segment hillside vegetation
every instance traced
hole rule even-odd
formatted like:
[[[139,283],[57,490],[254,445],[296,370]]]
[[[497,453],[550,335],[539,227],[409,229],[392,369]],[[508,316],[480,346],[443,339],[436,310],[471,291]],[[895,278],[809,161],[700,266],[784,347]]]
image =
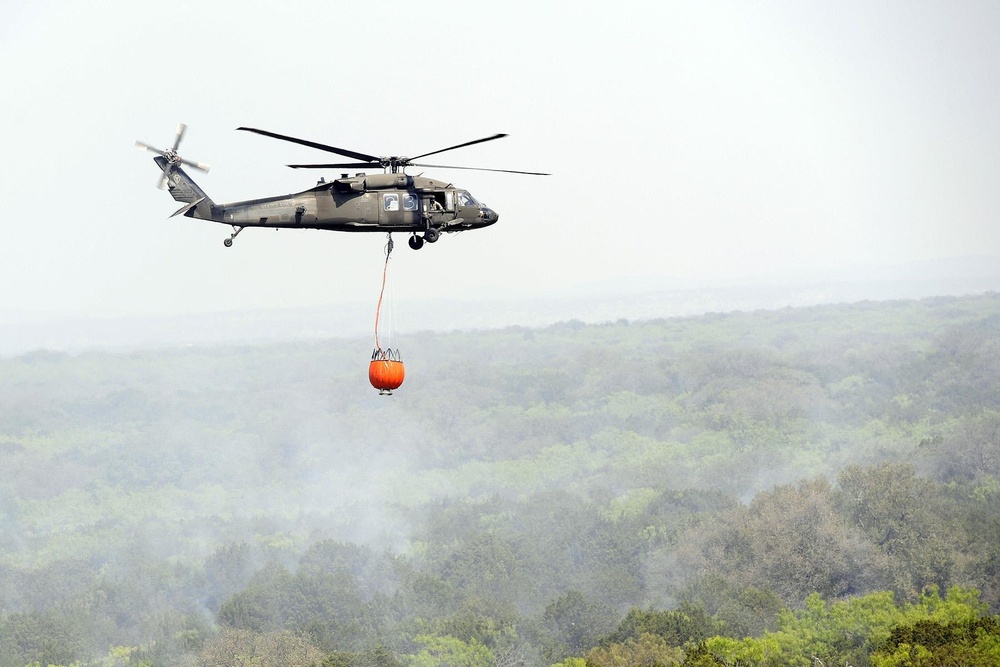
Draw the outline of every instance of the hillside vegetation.
[[[970,297],[850,304],[590,326],[571,321],[546,328],[413,335],[402,341],[408,380],[393,397],[380,397],[367,383],[367,340],[71,354],[40,351],[0,360],[0,665],[225,665],[355,667],[583,667],[698,665],[993,665],[1000,661],[1000,327],[1000,294]]]

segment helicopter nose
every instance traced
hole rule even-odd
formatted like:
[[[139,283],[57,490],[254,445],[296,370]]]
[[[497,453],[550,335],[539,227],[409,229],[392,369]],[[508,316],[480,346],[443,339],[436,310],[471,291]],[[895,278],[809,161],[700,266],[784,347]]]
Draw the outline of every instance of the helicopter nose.
[[[497,213],[491,209],[484,206],[482,209],[481,213],[484,225],[491,225],[497,222],[499,217]]]

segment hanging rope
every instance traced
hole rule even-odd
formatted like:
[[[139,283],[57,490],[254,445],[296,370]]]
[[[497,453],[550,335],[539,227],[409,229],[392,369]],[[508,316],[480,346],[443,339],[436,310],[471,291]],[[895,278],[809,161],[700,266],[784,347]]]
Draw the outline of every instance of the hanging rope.
[[[373,387],[379,390],[380,395],[389,395],[402,384],[405,376],[405,370],[398,349],[394,351],[390,348],[383,350],[381,346],[379,327],[381,316],[381,311],[387,280],[387,273],[390,256],[393,249],[393,240],[389,231],[385,248],[385,263],[383,271],[382,287],[380,293],[376,311],[375,328],[375,347],[369,367],[369,379]]]
[[[375,339],[376,353],[384,354],[380,342],[379,331],[380,313],[387,280],[387,270],[390,257],[394,244],[391,236],[391,232],[387,232],[387,242],[385,248],[385,263],[383,271],[382,285],[378,301],[375,322]]]

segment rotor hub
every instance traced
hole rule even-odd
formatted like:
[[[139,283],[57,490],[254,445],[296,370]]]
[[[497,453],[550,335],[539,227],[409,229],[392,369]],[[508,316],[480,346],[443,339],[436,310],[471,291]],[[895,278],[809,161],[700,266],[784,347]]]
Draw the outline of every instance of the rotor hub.
[[[182,158],[178,151],[179,146],[187,127],[181,122],[177,127],[176,135],[172,147],[161,150],[141,141],[136,141],[136,147],[142,150],[151,151],[161,156],[167,163],[161,164],[163,171],[158,182],[158,187],[165,190],[171,172],[180,165],[185,165],[201,171],[206,172],[210,169],[209,165],[196,162]]]

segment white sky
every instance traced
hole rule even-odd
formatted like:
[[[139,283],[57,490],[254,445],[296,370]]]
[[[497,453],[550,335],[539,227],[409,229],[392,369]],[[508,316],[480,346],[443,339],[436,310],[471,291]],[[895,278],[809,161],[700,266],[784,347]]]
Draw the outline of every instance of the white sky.
[[[331,155],[233,130],[244,124],[373,154],[419,154],[501,131],[509,138],[435,157],[440,163],[553,172],[551,177],[426,170],[467,188],[501,214],[499,224],[411,252],[399,234],[391,272],[395,297],[467,297],[479,291],[556,289],[598,281],[661,278],[741,280],[765,272],[894,263],[968,255],[1000,255],[1000,6],[998,2],[549,2],[174,2],[14,0],[0,4],[0,225],[0,310],[108,316],[323,305],[376,299],[384,235],[246,229],[229,250],[222,246],[230,227],[168,216],[180,206],[155,186],[159,170],[132,145],[137,138],[165,148],[179,120],[189,124],[181,155],[213,165],[211,173],[194,177],[217,203],[311,188],[320,173],[287,170],[289,161],[326,161]]]

